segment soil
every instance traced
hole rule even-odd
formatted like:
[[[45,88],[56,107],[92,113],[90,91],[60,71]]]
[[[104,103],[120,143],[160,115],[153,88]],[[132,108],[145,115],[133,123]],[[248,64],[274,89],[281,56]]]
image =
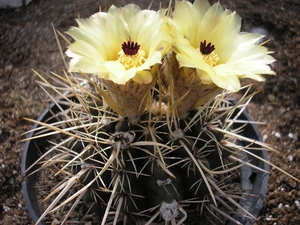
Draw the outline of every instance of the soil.
[[[36,84],[37,78],[31,68],[47,72],[51,71],[61,73],[64,66],[58,50],[51,24],[58,30],[63,33],[71,26],[76,24],[73,18],[82,17],[87,17],[99,10],[99,3],[103,8],[113,2],[117,5],[122,5],[128,1],[102,1],[92,0],[88,1],[72,0],[33,0],[30,4],[25,7],[14,9],[0,9],[0,138],[0,224],[6,225],[17,224],[32,224],[24,203],[21,188],[22,177],[20,171],[20,165],[23,147],[22,134],[31,128],[32,124],[25,121],[24,117],[37,118],[46,106],[43,101],[46,97]],[[268,76],[264,84],[254,84],[254,90],[260,90],[248,108],[249,115],[255,120],[267,123],[259,127],[265,141],[278,150],[278,153],[270,153],[269,158],[271,163],[300,179],[300,94],[298,90],[300,82],[300,2],[296,0],[238,0],[219,0],[225,7],[237,12],[243,19],[243,25],[242,30],[249,32],[253,31],[265,33],[268,47],[274,51],[273,55],[277,60],[273,65],[276,75],[272,77]],[[295,225],[300,224],[300,184],[272,167],[270,173],[270,177],[267,194],[263,207],[255,225]],[[146,8],[151,0],[133,1],[139,3],[141,7]],[[154,9],[159,6],[159,1],[154,1]],[[168,0],[162,2],[167,5]]]

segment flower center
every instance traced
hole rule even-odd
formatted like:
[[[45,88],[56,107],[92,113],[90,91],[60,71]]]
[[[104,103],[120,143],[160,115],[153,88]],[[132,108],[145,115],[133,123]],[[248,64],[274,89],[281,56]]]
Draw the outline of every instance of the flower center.
[[[217,56],[219,55],[214,52],[215,48],[215,46],[211,44],[211,42],[210,41],[207,45],[205,39],[204,41],[200,43],[200,52],[203,57],[204,61],[212,67],[216,65],[220,58]]]
[[[123,64],[126,70],[130,69],[131,68],[135,68],[142,65],[145,61],[145,53],[144,51],[140,49],[140,45],[136,42],[133,42],[129,40],[127,43],[125,41],[122,45],[122,49],[118,54],[118,58],[119,62]]]
[[[135,43],[129,40],[127,43],[125,41],[122,45],[122,48],[123,52],[127,55],[131,55],[129,56],[135,55],[138,51],[140,47],[140,46],[136,41]]]

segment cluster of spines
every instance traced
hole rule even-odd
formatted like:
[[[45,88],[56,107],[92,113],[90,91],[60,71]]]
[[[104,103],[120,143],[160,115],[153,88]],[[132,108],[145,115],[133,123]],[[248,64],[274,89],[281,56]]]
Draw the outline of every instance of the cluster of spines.
[[[211,125],[222,126],[220,119],[210,125],[210,119],[207,112],[200,113],[196,110],[191,111],[186,118],[174,121],[167,121],[166,116],[156,117],[148,112],[144,114],[138,124],[129,124],[126,118],[121,120],[116,116],[103,123],[104,117],[95,109],[93,117],[99,120],[90,128],[90,132],[95,134],[96,138],[103,140],[100,144],[96,143],[88,150],[84,150],[87,144],[79,142],[84,152],[81,156],[81,160],[87,165],[93,165],[94,170],[84,173],[79,180],[84,185],[88,185],[92,180],[96,181],[88,189],[84,198],[86,202],[93,201],[97,202],[95,209],[102,214],[106,221],[113,211],[117,220],[128,220],[127,225],[145,215],[143,212],[152,211],[153,217],[163,203],[171,204],[174,200],[178,204],[186,205],[201,204],[208,199],[212,199],[208,184],[204,182],[204,176],[209,176],[214,180],[219,181],[221,176],[210,175],[208,171],[221,170],[224,166],[223,158],[227,157],[231,154],[222,150],[220,143],[224,135],[211,129]],[[191,209],[185,206],[187,211]],[[178,216],[178,212],[173,215]],[[155,220],[159,220],[160,215]]]

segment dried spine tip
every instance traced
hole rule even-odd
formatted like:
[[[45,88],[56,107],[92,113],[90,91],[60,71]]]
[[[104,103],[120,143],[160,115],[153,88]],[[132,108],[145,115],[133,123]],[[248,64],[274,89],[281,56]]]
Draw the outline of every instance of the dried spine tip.
[[[204,41],[200,43],[200,51],[203,55],[207,55],[213,52],[215,49],[214,45],[210,44],[212,43],[210,41],[206,46],[206,40],[204,40]]]
[[[139,50],[140,46],[137,42],[128,41],[127,44],[125,41],[122,45],[122,49],[125,54],[128,55],[132,56],[137,54],[138,50]]]

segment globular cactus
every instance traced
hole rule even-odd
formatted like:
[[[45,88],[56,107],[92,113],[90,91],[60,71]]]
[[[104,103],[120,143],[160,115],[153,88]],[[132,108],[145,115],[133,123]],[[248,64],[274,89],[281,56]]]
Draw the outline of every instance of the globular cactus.
[[[233,114],[240,107],[252,96],[245,97],[238,106],[225,100],[226,92],[220,94],[206,102],[205,106],[189,110],[183,119],[176,116],[176,110],[166,111],[154,108],[169,104],[167,100],[159,102],[157,95],[165,96],[166,90],[152,92],[151,109],[144,112],[137,123],[131,123],[127,116],[121,117],[102,101],[100,96],[94,96],[96,83],[94,78],[90,80],[88,85],[76,82],[69,85],[77,89],[67,100],[60,100],[60,104],[67,105],[67,109],[55,114],[55,118],[59,118],[61,122],[45,125],[45,129],[49,129],[49,125],[60,134],[58,143],[50,139],[51,147],[40,160],[44,160],[42,168],[55,166],[58,174],[69,174],[67,178],[49,195],[58,194],[45,212],[55,211],[71,202],[74,208],[79,202],[83,202],[85,210],[83,215],[96,223],[109,224],[165,224],[165,220],[171,224],[198,224],[204,212],[219,213],[218,208],[222,209],[224,221],[228,219],[240,223],[229,215],[240,207],[232,195],[225,195],[230,189],[228,185],[233,171],[237,171],[246,161],[241,163],[238,159],[243,159],[240,153],[241,145],[237,143],[235,134],[239,130],[233,130],[232,121],[236,119]],[[40,219],[44,219],[45,213]],[[239,179],[237,174],[235,179]]]
[[[70,73],[62,77],[55,75],[63,84],[61,89],[45,81],[41,86],[47,86],[61,95],[55,101],[61,112],[52,112],[57,121],[52,123],[40,123],[46,133],[33,138],[50,136],[50,148],[37,162],[43,161],[39,171],[47,167],[55,167],[58,174],[65,176],[59,185],[53,189],[48,197],[53,199],[37,223],[44,219],[46,215],[62,208],[68,208],[65,220],[77,211],[76,206],[81,206],[82,219],[100,224],[199,224],[207,211],[222,221],[228,220],[240,224],[232,215],[238,208],[247,217],[254,217],[238,203],[240,197],[233,192],[231,184],[234,179],[239,179],[239,169],[246,164],[259,170],[242,157],[253,144],[271,149],[266,145],[239,134],[244,126],[232,126],[253,95],[245,95],[235,104],[226,99],[227,94],[240,89],[239,78],[248,77],[258,80],[264,79],[258,73],[273,74],[267,64],[274,62],[266,48],[258,44],[259,35],[245,34],[239,35],[239,16],[224,10],[219,3],[211,7],[206,0],[196,0],[193,5],[186,1],[178,1],[172,16],[167,18],[165,9],[155,12],[148,10],[141,11],[138,6],[132,4],[119,9],[112,6],[107,13],[98,13],[88,19],[78,19],[79,28],[72,28],[67,32],[76,40],[68,46],[67,56],[72,57],[69,69]],[[199,21],[213,19],[216,24],[212,33],[202,40],[204,33],[196,30],[195,21],[191,21],[184,27],[183,17],[190,9],[193,16],[199,16]],[[246,48],[252,49],[248,59],[243,60]],[[207,29],[204,22],[200,22],[199,29]],[[230,33],[219,40],[216,35]],[[260,59],[262,64],[256,66]],[[248,143],[243,146],[240,141]],[[238,186],[236,191],[242,193]],[[80,72],[76,76],[72,72]]]

